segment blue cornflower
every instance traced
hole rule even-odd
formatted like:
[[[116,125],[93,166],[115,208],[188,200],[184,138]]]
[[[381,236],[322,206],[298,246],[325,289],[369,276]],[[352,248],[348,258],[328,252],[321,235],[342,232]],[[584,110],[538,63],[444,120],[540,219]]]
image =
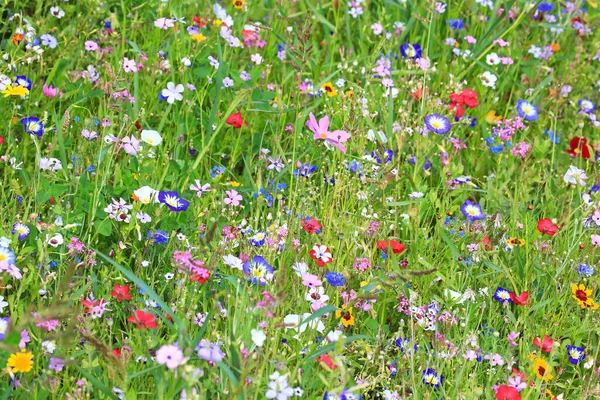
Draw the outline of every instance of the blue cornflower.
[[[151,230],[148,231],[146,237],[149,240],[153,240],[154,244],[165,244],[167,243],[169,239],[168,232],[160,230],[161,229],[156,229],[154,232]]]
[[[222,174],[226,171],[226,168],[216,166],[211,169],[210,174],[213,179]]]
[[[553,10],[553,3],[551,2],[541,2],[538,6],[537,11],[542,12],[549,12]]]
[[[587,264],[579,264],[577,270],[578,273],[583,276],[588,277],[592,276],[594,272],[594,268],[591,265]]]
[[[550,141],[555,144],[559,144],[561,140],[559,136],[554,133],[556,132],[548,130],[544,130],[544,134],[549,136]]]
[[[362,163],[355,160],[353,160],[348,163],[348,168],[350,171],[351,172],[357,174],[362,174],[364,171],[364,167]]]
[[[459,30],[463,29],[465,25],[463,20],[457,19],[450,19],[452,20],[447,20],[447,23],[450,28],[454,30]]]
[[[325,274],[324,277],[331,286],[338,287],[345,285],[346,280],[344,276],[341,274],[336,272],[330,271]]]

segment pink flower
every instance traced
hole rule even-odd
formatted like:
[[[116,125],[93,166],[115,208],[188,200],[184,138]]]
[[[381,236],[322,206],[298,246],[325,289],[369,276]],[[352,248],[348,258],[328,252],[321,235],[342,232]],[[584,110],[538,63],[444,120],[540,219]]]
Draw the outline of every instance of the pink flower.
[[[44,83],[42,92],[44,96],[51,98],[52,98],[56,97],[59,93],[59,89],[57,88],[52,87],[51,85],[49,86],[45,84]]]
[[[311,288],[321,286],[322,282],[317,275],[309,274],[304,274],[302,277],[302,284],[306,286]]]
[[[592,235],[591,236],[591,242],[593,246],[600,246],[600,235],[594,234]]]
[[[226,205],[237,206],[239,205],[241,200],[242,200],[242,196],[235,190],[229,190],[231,191],[226,191],[226,193],[228,197],[223,200]]]
[[[85,42],[85,49],[88,51],[97,51],[99,48],[98,44],[96,42],[89,40]]]
[[[341,143],[347,142],[350,136],[346,131],[338,130],[331,132],[328,131],[329,125],[329,118],[326,116],[317,121],[313,113],[309,113],[309,121],[306,121],[306,125],[314,134],[314,139],[317,140],[322,139],[332,144],[339,149],[342,153],[346,153],[346,147]]]
[[[126,153],[133,156],[136,156],[138,151],[140,147],[140,141],[136,138],[134,136],[128,137],[130,136],[125,136],[122,140],[121,148],[123,148]]]
[[[138,72],[138,68],[136,63],[135,60],[131,60],[126,57],[124,57],[123,63],[123,67],[126,73],[127,72],[134,72],[132,73]]]
[[[473,361],[477,359],[478,357],[477,353],[473,350],[467,350],[463,355],[464,358],[469,361]]]
[[[156,353],[156,361],[160,364],[166,365],[170,369],[174,369],[181,365],[186,361],[182,352],[177,346],[171,345],[163,345]]]
[[[464,38],[467,43],[472,44],[474,44],[478,41],[472,36],[467,36]]]
[[[161,29],[166,30],[166,29],[174,27],[174,20],[166,18],[159,18],[154,22],[154,26]]]
[[[520,334],[519,332],[510,332],[507,337],[509,344],[510,344],[515,347],[519,345],[515,342],[515,338],[516,340]]]

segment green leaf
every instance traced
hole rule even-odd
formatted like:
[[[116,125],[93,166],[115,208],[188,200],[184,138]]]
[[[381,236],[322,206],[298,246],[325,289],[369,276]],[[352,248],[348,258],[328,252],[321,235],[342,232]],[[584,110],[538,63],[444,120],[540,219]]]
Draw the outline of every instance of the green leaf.
[[[109,219],[104,219],[106,220],[98,220],[94,222],[94,226],[98,233],[104,236],[108,237],[111,235],[112,231],[112,225]]]
[[[84,369],[76,365],[71,366],[76,369],[82,375],[98,390],[105,394],[109,398],[115,400],[119,400],[117,396],[103,383],[94,376]]]

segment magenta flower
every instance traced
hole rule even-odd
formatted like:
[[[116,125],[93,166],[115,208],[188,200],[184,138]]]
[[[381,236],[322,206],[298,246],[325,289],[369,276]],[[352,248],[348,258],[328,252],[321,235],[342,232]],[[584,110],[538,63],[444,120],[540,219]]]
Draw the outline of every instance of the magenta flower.
[[[347,142],[350,137],[349,133],[342,130],[338,130],[331,132],[328,130],[330,122],[328,116],[326,116],[317,121],[313,113],[309,113],[309,121],[306,121],[306,125],[314,134],[314,139],[318,140],[322,139],[332,144],[345,154],[346,152],[346,148],[342,143]]]
[[[43,95],[49,98],[53,98],[57,96],[59,93],[60,92],[58,88],[55,88],[50,85],[51,86],[49,86],[45,84],[43,85],[43,89],[42,91]]]
[[[226,193],[228,197],[223,200],[226,205],[237,206],[239,205],[241,200],[242,200],[242,196],[235,190],[229,190],[231,191],[226,191]]]
[[[20,348],[24,349],[27,346],[25,345],[31,341],[28,332],[26,329],[21,332],[21,339],[19,345]]]

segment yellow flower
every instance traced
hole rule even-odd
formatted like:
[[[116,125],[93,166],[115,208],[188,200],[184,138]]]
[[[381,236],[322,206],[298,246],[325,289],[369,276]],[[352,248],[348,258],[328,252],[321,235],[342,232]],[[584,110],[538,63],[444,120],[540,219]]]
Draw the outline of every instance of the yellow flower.
[[[502,116],[496,116],[494,110],[491,110],[486,114],[485,119],[488,124],[496,124],[496,122],[502,120]]]
[[[192,40],[196,41],[196,42],[200,43],[206,40],[207,38],[207,37],[199,33],[191,36]]]
[[[6,89],[0,92],[0,93],[4,94],[4,97],[14,96],[18,96],[23,97],[28,94],[29,90],[26,88],[20,85],[16,86],[7,85]]]
[[[541,358],[537,358],[534,365],[533,370],[534,374],[540,379],[546,382],[552,379],[554,377],[553,376],[550,372],[552,371],[552,367],[548,365],[546,361]]]
[[[381,290],[381,285],[377,285],[377,286],[372,288],[369,292],[373,292]],[[361,288],[366,286],[370,284],[370,282],[368,281],[362,281],[361,280],[360,285]]]
[[[342,310],[336,310],[336,318],[340,319],[344,327],[353,326],[355,325],[355,321],[353,316],[352,313],[352,307],[346,309],[346,305],[342,305]]]
[[[241,9],[244,8],[245,2],[245,0],[232,0],[232,2],[233,6],[237,9]]]
[[[353,98],[354,95],[352,90],[349,90],[345,92],[346,97],[351,98]]]
[[[321,86],[321,90],[322,89],[326,92],[329,97],[333,97],[337,95],[337,91],[331,82],[327,82]]]
[[[13,373],[20,372],[27,372],[31,371],[33,364],[33,354],[30,352],[26,352],[25,349],[22,349],[21,352],[12,354],[8,360],[7,367],[10,367]]]
[[[590,297],[592,293],[592,289],[586,289],[584,284],[577,285],[573,283],[572,288],[572,297],[578,302],[579,306],[583,309],[590,309],[595,310],[600,308],[600,306]]]
[[[599,3],[597,1],[587,0],[587,4],[594,8],[597,8]]]
[[[240,183],[236,181],[232,181],[231,180],[230,185],[234,187],[238,187],[241,186],[241,183]]]

